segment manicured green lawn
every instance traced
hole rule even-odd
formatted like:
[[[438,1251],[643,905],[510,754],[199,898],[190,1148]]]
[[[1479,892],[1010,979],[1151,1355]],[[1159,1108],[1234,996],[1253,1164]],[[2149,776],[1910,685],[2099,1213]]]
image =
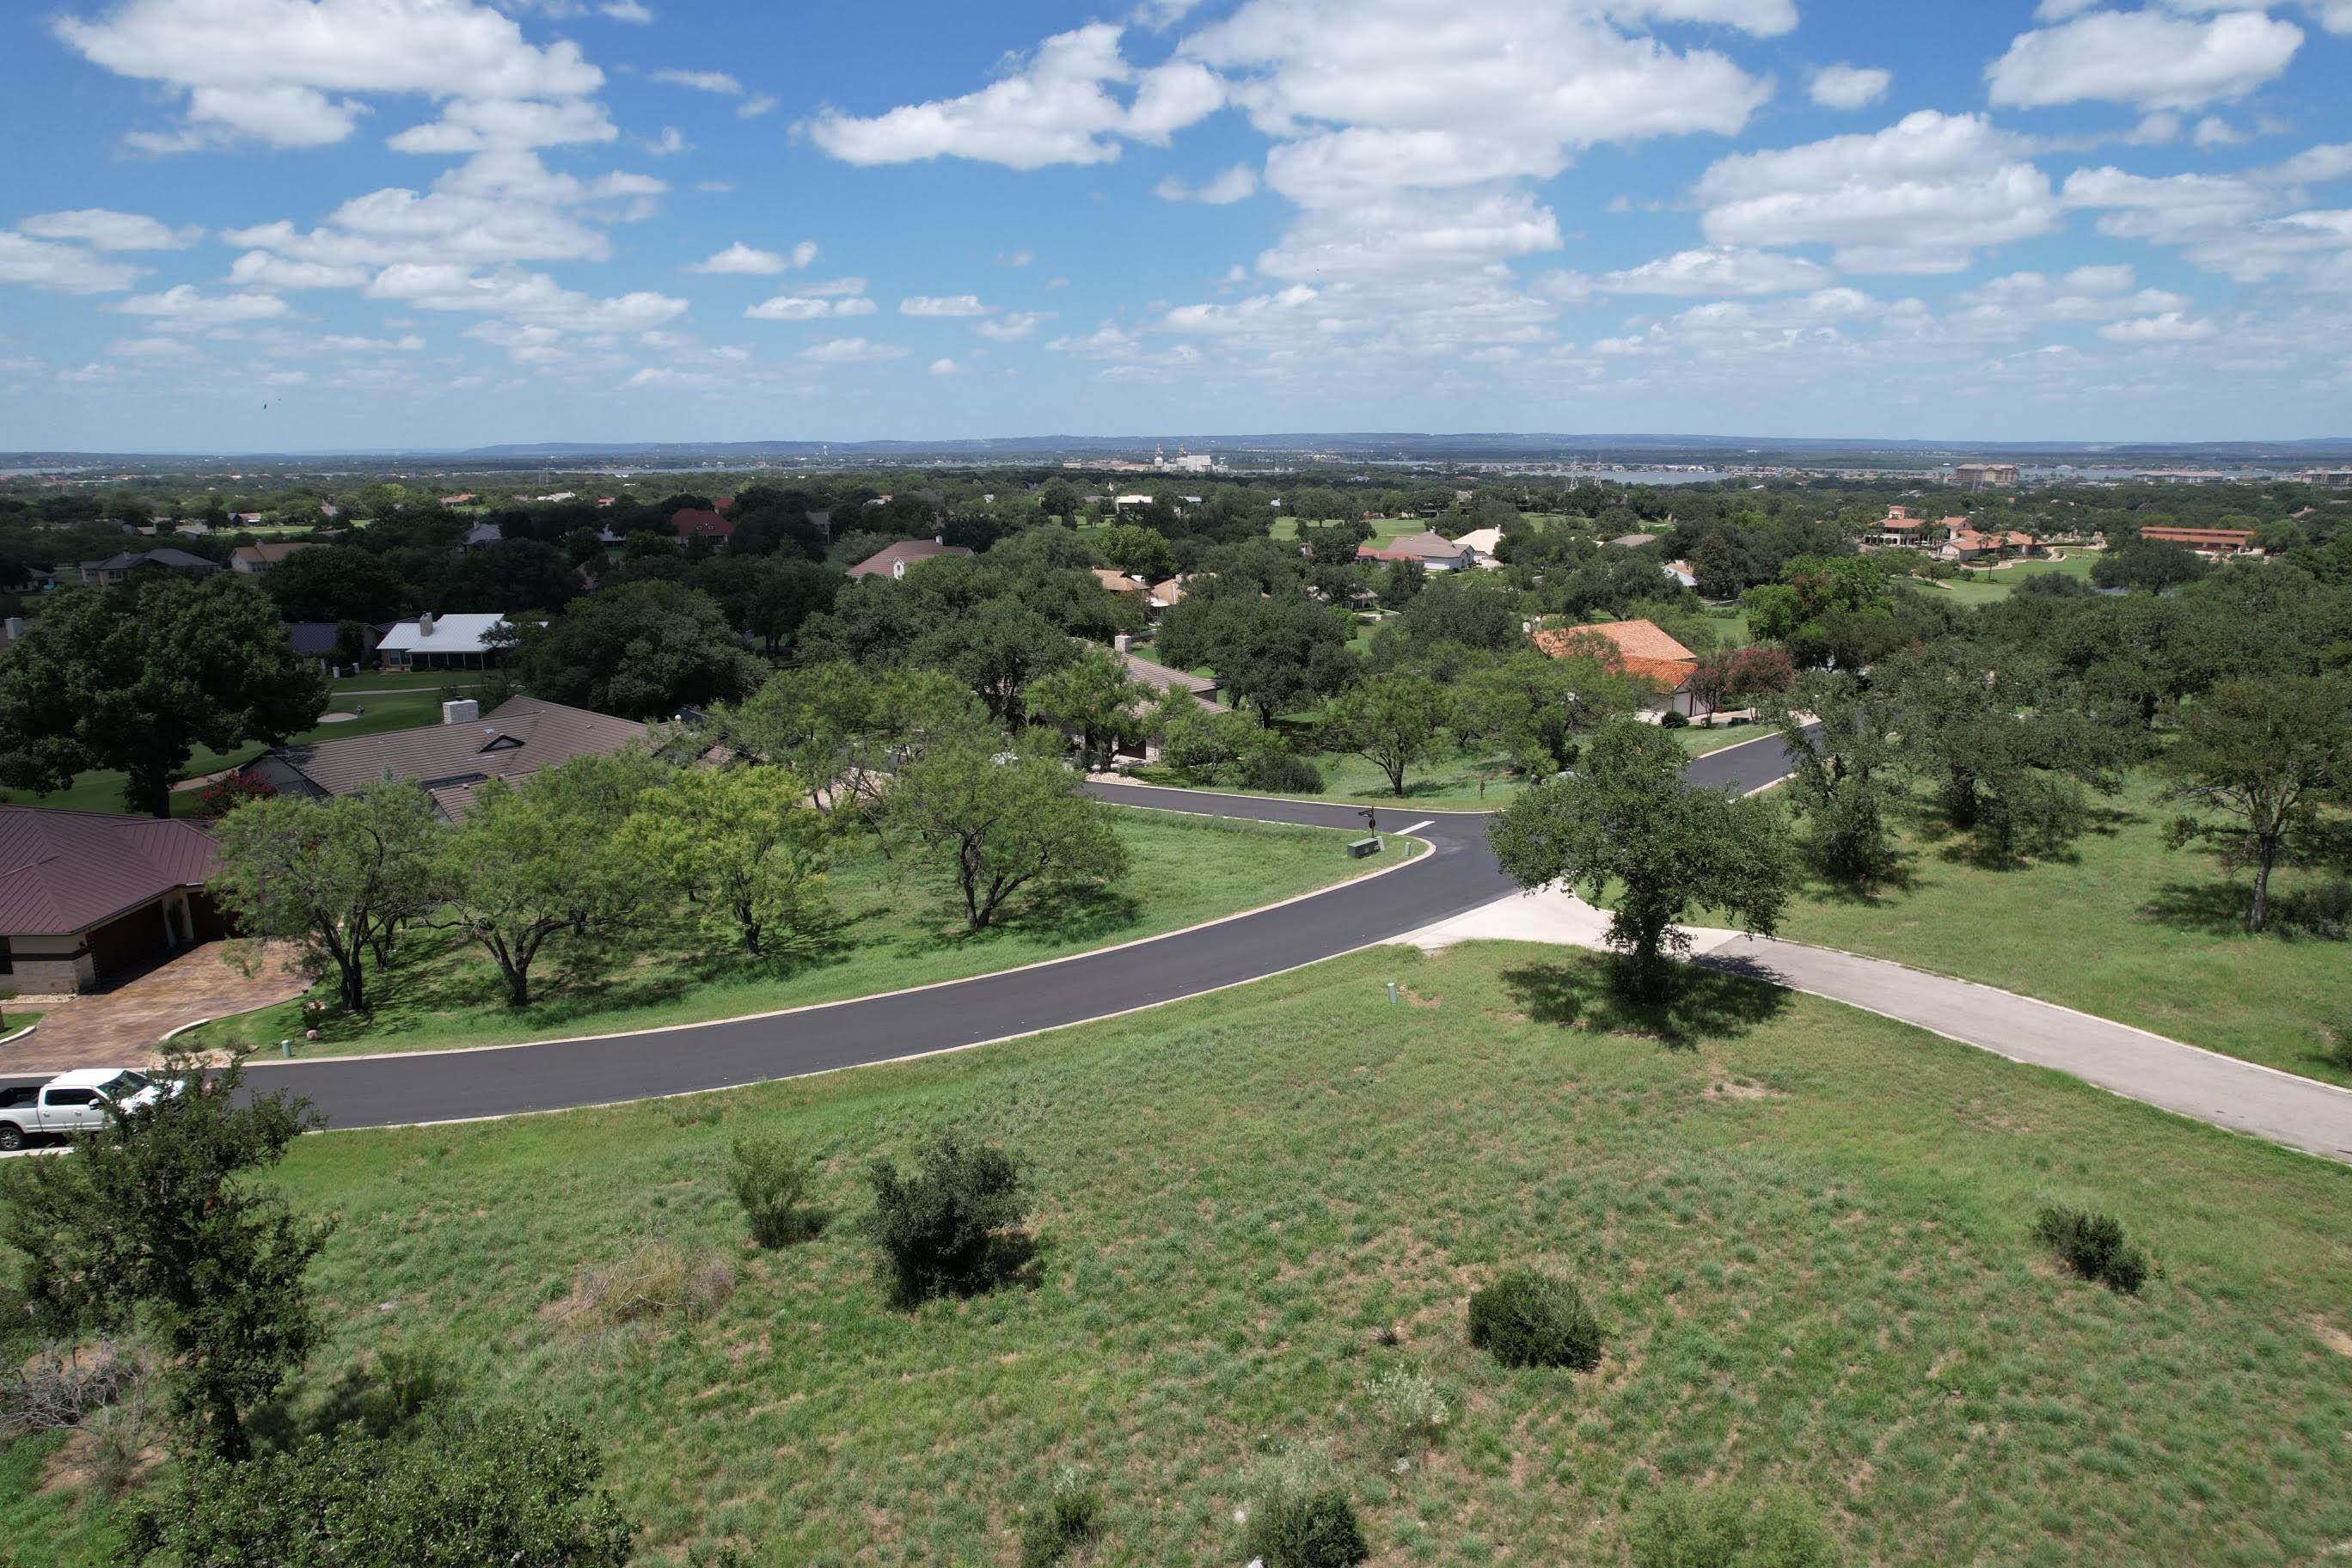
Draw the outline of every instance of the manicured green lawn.
[[[342,721],[323,723],[293,740],[298,744],[412,728],[441,721],[438,688],[380,697],[331,697],[329,711],[353,714]],[[68,789],[42,795],[22,790],[0,789],[0,804],[100,812],[123,812],[123,774],[114,770],[80,773]],[[262,754],[264,748],[255,743],[224,755],[205,747],[196,747],[178,774],[183,780],[197,778],[247,763]],[[194,791],[177,791],[172,798],[173,814],[179,817],[193,814],[196,803]]]
[[[1696,757],[1767,737],[1774,732],[1774,726],[1768,722],[1722,723],[1704,727],[1696,723],[1675,731],[1675,738],[1689,756]]]
[[[448,671],[367,671],[332,680],[331,687],[338,699],[345,694],[389,691],[429,691],[438,693],[445,688],[462,692],[474,690],[482,684],[483,672],[456,670]]]
[[[1385,948],[1133,1017],[929,1060],[641,1107],[301,1141],[278,1179],[299,1208],[340,1220],[315,1272],[328,1334],[296,1407],[390,1349],[437,1353],[468,1400],[565,1412],[594,1433],[648,1564],[731,1542],[761,1567],[1011,1563],[1016,1526],[1057,1465],[1076,1466],[1105,1496],[1104,1564],[1240,1563],[1240,1473],[1253,1457],[1294,1440],[1329,1443],[1380,1564],[1622,1564],[1622,1521],[1663,1480],[1786,1488],[1806,1498],[1856,1565],[2326,1564],[2352,1533],[2352,1255],[2344,1224],[2352,1171],[2229,1135],[1865,1015],[1725,978],[1691,995],[1668,1044],[1607,1000],[1597,960],[1534,947],[1482,944],[1433,959]],[[869,1205],[863,1167],[948,1126],[1003,1144],[1029,1163],[1041,1255],[1033,1285],[905,1313],[887,1309],[856,1221]],[[1505,1371],[1465,1342],[1466,1294],[1517,1264],[1579,1279],[1609,1333],[1597,1372]],[[576,1281],[656,1237],[733,1268],[736,1291],[711,1317],[601,1329],[565,1315]],[[804,1138],[824,1154],[823,1234],[780,1253],[752,1251],[722,1174],[730,1139],[758,1131]],[[117,1510],[39,1486],[47,1441],[0,1454],[0,1523],[25,1568],[113,1563]],[[2134,1299],[2061,1275],[2029,1235],[2036,1210],[2054,1201],[2114,1212],[2163,1270]],[[1370,1436],[1370,1378],[1396,1367],[1427,1372],[1450,1406],[1436,1446],[1399,1471]]]
[[[751,1014],[962,978],[1168,932],[1322,888],[1409,859],[1421,847],[1392,837],[1381,856],[1353,861],[1343,851],[1352,834],[1123,809],[1115,814],[1133,867],[1120,886],[1096,896],[1020,901],[1007,924],[966,935],[959,909],[909,847],[892,863],[863,846],[835,866],[829,879],[829,920],[792,950],[764,960],[740,954],[731,931],[703,925],[685,910],[611,945],[551,943],[533,973],[535,1002],[520,1011],[507,1006],[496,971],[478,949],[439,931],[408,933],[388,973],[371,976],[373,1017],[335,1016],[321,1025],[322,1040],[301,1047],[303,1055],[443,1048],[550,1037],[606,1033]],[[299,1000],[213,1024],[185,1037],[200,1047],[300,1040],[307,1024]],[[331,983],[314,994],[332,998]]]
[[[2167,850],[2160,835],[2173,810],[2156,800],[2153,782],[2138,778],[2063,861],[1993,870],[1973,864],[1915,806],[1906,816],[1908,884],[1871,899],[1848,899],[1820,889],[1790,905],[1780,933],[1789,938],[1883,957],[2033,995],[2269,1066],[2344,1084],[2352,1078],[2325,1058],[2323,1030],[2352,1028],[2352,943],[2286,927],[2274,934],[2250,938],[2240,926],[2248,889],[2205,852]],[[2273,891],[2293,910],[2326,892],[2323,879],[2283,871]]]
[[[1972,572],[1964,577],[1944,581],[1914,580],[1914,585],[1926,592],[1948,596],[1955,604],[1972,608],[2008,598],[2020,582],[2030,576],[2054,574],[2074,577],[2087,583],[2091,567],[2097,558],[2095,551],[2070,550],[2062,558],[2053,560],[2025,560],[1994,570]]]

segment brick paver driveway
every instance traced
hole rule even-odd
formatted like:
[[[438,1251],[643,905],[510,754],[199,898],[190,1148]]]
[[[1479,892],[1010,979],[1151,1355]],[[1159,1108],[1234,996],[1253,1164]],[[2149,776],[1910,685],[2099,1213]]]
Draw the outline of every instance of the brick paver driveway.
[[[274,1004],[301,994],[307,984],[294,967],[291,952],[273,947],[251,976],[224,958],[226,942],[207,942],[108,992],[19,1005],[43,1012],[36,1033],[0,1049],[0,1075],[25,1076],[96,1066],[143,1066],[152,1060],[160,1037],[179,1026]]]

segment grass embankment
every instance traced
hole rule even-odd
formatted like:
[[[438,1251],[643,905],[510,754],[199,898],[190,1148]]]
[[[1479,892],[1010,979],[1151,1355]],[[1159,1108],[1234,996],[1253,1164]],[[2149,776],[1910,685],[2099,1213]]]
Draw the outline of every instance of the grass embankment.
[[[1790,905],[1781,936],[1885,958],[2040,997],[2236,1057],[2337,1083],[2352,1083],[2352,1076],[2326,1058],[2326,1030],[2352,1030],[2352,942],[2315,933],[2301,918],[2329,900],[2327,878],[2281,871],[2272,884],[2280,919],[2275,931],[2256,938],[2242,930],[2250,889],[2203,851],[2166,849],[2162,829],[2175,810],[2159,803],[2154,780],[2135,775],[2125,793],[2097,812],[2096,826],[2059,859],[2000,869],[1982,866],[1923,803],[1908,802],[1899,816],[1906,867],[1899,883],[1874,897],[1843,896],[1818,886]]]
[[[399,678],[362,677],[335,683],[327,711],[352,715],[338,721],[323,723],[292,739],[292,744],[310,744],[331,740],[408,729],[439,722],[445,677],[387,695],[364,695],[361,689],[370,681],[388,681]],[[125,775],[119,771],[90,771],[78,774],[68,789],[46,794],[0,788],[0,804],[107,813],[125,812],[122,792]],[[179,771],[181,780],[194,780],[248,763],[262,754],[266,748],[253,743],[225,754],[199,745]],[[195,790],[176,790],[171,801],[174,816],[193,816],[196,805]]]
[[[532,974],[537,999],[522,1010],[507,1006],[497,971],[478,948],[447,932],[416,931],[404,937],[390,972],[369,973],[371,1016],[332,1016],[321,1025],[322,1040],[301,1045],[303,1056],[431,1049],[663,1026],[849,998],[976,975],[1180,930],[1397,865],[1421,846],[1391,837],[1381,855],[1353,861],[1343,851],[1352,834],[1119,809],[1114,815],[1133,867],[1119,886],[1096,894],[1017,901],[1003,925],[972,935],[914,847],[900,847],[895,863],[863,847],[835,865],[828,878],[828,918],[797,942],[765,959],[742,954],[730,931],[704,923],[684,910],[619,942],[572,946],[554,942]],[[301,1040],[307,1024],[299,1000],[215,1022],[182,1038],[201,1047]],[[331,999],[331,982],[312,994]]]
[[[1106,1496],[1106,1563],[1239,1563],[1238,1476],[1251,1456],[1291,1440],[1331,1440],[1381,1563],[1621,1563],[1621,1522],[1661,1479],[1798,1489],[1861,1564],[2319,1563],[2352,1533],[2349,1170],[2213,1131],[1861,1013],[1725,978],[1684,1006],[1679,1047],[1627,1030],[1590,957],[1488,944],[1433,959],[1381,949],[1145,1015],[954,1056],[685,1100],[506,1122],[304,1139],[278,1179],[299,1207],[341,1220],[316,1270],[329,1330],[300,1404],[392,1347],[437,1350],[473,1398],[566,1412],[597,1434],[649,1563],[730,1540],[763,1566],[1011,1563],[1014,1525],[1059,1463],[1078,1466]],[[853,1221],[867,1205],[862,1166],[950,1124],[1004,1144],[1032,1163],[1042,1257],[1035,1287],[892,1312]],[[1579,1278],[1610,1334],[1597,1373],[1506,1372],[1465,1343],[1466,1293],[1521,1263]],[[709,1320],[597,1330],[561,1314],[579,1279],[655,1237],[733,1263],[740,1289]],[[731,1136],[790,1132],[826,1152],[822,1236],[787,1252],[751,1252],[722,1173]],[[26,1568],[112,1562],[114,1511],[39,1486],[47,1441],[0,1458],[0,1521]],[[2137,1300],[2060,1275],[2030,1236],[2037,1207],[2057,1201],[2116,1213],[2164,1270]],[[1368,1378],[1393,1366],[1426,1369],[1452,1405],[1437,1447],[1398,1473],[1369,1439]]]

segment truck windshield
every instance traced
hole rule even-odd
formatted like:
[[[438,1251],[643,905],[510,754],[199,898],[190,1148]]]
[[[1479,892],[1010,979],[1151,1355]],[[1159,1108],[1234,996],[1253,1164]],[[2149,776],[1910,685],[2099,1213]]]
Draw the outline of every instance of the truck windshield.
[[[110,1100],[125,1099],[136,1094],[152,1081],[145,1075],[133,1071],[125,1071],[98,1086],[98,1092]]]

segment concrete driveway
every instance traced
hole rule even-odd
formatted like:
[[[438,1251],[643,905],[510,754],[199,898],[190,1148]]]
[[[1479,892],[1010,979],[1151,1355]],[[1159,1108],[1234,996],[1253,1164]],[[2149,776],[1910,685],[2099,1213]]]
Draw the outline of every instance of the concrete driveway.
[[[140,1067],[152,1061],[161,1037],[179,1026],[292,999],[308,988],[289,950],[273,944],[250,977],[225,957],[228,943],[215,941],[194,948],[107,992],[47,999],[26,998],[12,1005],[43,1013],[36,1032],[0,1049],[0,1074],[31,1076],[88,1067]]]

